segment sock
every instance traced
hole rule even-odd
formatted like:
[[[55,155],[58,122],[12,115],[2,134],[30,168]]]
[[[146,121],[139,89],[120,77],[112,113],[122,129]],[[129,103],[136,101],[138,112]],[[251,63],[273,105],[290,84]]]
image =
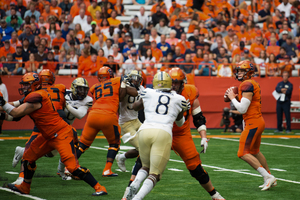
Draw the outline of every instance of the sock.
[[[153,189],[154,185],[153,181],[149,179],[146,179],[143,184],[141,188],[137,194],[136,194],[135,198],[140,199],[142,199]]]
[[[126,155],[125,154],[127,153],[122,153],[124,154],[120,154],[119,157],[121,159],[126,159]]]
[[[129,187],[133,181],[134,180],[130,179],[128,186]]]
[[[76,150],[77,159],[79,159],[82,153],[83,153],[79,148],[77,149]]]
[[[264,178],[270,175],[261,165],[257,170]]]
[[[24,171],[23,171],[19,173],[19,177],[22,178],[24,178]]]
[[[105,166],[104,171],[109,170],[107,169],[111,170],[111,167],[113,163],[109,161],[107,161]]]
[[[214,196],[212,195],[216,194],[216,191],[214,187],[210,192],[207,192],[211,195],[209,196]]]
[[[100,184],[98,182],[89,171],[84,178],[83,180],[87,183],[92,187],[94,188],[97,184],[97,183]]]
[[[64,172],[64,170],[65,166],[61,160],[60,158],[59,160],[59,164],[57,170],[58,168],[58,172]]]
[[[137,174],[135,180],[131,183],[134,184],[136,188],[140,188],[139,187],[143,180],[144,181],[148,175],[148,172],[146,170],[142,169],[140,169]]]

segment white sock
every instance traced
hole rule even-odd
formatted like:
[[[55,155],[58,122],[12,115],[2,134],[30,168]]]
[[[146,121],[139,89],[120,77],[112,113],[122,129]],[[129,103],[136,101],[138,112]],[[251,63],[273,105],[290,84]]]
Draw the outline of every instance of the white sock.
[[[154,185],[152,180],[148,179],[146,179],[143,184],[141,188],[137,194],[136,194],[135,198],[138,199],[142,199],[153,189]]]
[[[124,159],[126,159],[125,153],[121,154],[120,153],[119,157],[121,160]]]
[[[141,183],[147,178],[148,174],[148,172],[146,170],[142,169],[140,169],[137,174],[135,180],[133,181],[131,185],[132,185],[136,188],[139,188]]]
[[[64,170],[65,166],[61,160],[60,158],[59,160],[58,171],[60,172],[64,172]]]
[[[271,175],[264,169],[266,168],[260,167],[256,170],[265,178],[269,176]]]

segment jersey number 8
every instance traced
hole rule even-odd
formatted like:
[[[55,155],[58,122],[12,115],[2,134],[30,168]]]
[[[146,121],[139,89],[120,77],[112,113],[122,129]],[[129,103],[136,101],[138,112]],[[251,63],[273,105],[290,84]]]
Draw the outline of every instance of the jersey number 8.
[[[170,102],[170,97],[165,95],[160,95],[158,100],[158,104],[156,108],[156,112],[157,114],[166,115],[168,112],[169,107],[168,106]],[[164,113],[161,107],[162,107],[166,108],[164,110]]]

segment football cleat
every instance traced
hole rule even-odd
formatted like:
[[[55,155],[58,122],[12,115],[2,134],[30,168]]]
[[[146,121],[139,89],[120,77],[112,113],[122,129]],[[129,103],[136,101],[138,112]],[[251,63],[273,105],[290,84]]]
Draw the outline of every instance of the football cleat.
[[[277,179],[272,185],[271,187],[273,187],[277,186]],[[265,186],[265,182],[264,184],[259,186],[259,188],[263,188]]]
[[[114,173],[109,169],[105,171],[104,171],[102,175],[104,177],[114,177],[119,175],[115,173]]]
[[[264,186],[261,190],[263,191],[268,190],[271,186],[272,188],[272,185],[276,186],[277,184],[276,178],[273,176],[269,176],[266,180]],[[276,182],[276,185],[273,184]]]
[[[15,152],[12,163],[12,167],[15,168],[17,164],[18,164],[22,157],[24,152],[25,148],[18,146],[17,146],[15,150]]]
[[[126,199],[128,192],[129,194],[130,187],[126,187],[126,189],[123,196],[121,200],[127,200],[127,197]]]
[[[120,154],[117,154],[116,157],[117,164],[119,168],[122,172],[126,172],[126,168],[125,163],[126,158],[120,158]]]
[[[224,200],[226,199],[222,197],[219,192],[216,192],[216,195],[215,193],[212,197],[211,195],[212,200]]]
[[[19,185],[23,182],[24,178],[22,177],[18,177],[17,180],[10,184]]]
[[[126,197],[127,200],[132,200],[136,194],[138,190],[139,189],[135,187],[131,184],[129,187],[129,189],[128,193]]]
[[[92,195],[93,196],[98,196],[107,195],[108,194],[105,187],[103,186],[101,186],[97,189],[96,190]]]
[[[23,182],[21,182],[23,183],[19,185],[15,185],[10,183],[7,184],[7,187],[14,191],[18,192],[22,194],[29,194],[30,192],[30,184]]]

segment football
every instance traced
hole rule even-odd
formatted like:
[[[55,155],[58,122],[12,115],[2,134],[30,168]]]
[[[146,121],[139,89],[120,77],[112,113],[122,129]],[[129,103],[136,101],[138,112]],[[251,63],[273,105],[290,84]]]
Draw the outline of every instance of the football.
[[[224,102],[229,102],[232,101],[228,98],[227,93],[227,89],[224,95]],[[237,94],[238,94],[238,87],[236,86],[233,86],[229,88],[232,88],[234,93]],[[238,101],[238,96],[236,98]]]

